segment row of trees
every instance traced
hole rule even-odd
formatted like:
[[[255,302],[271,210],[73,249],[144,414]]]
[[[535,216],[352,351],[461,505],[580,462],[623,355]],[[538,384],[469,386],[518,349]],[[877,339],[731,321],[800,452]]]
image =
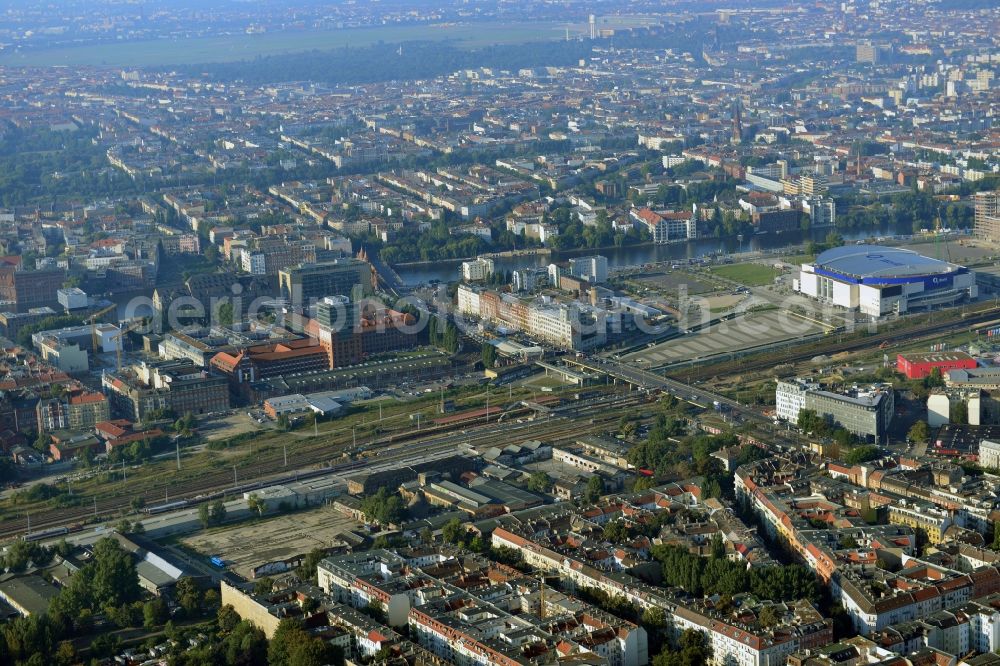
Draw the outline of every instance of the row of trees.
[[[663,579],[667,585],[677,587],[697,597],[716,594],[730,596],[749,591],[761,599],[775,601],[792,601],[802,599],[818,601],[820,597],[820,589],[813,573],[799,564],[779,567],[757,567],[748,571],[744,565],[726,559],[724,550],[713,545],[713,555],[706,559],[677,546],[654,546],[652,556],[661,563]]]
[[[427,330],[430,344],[443,349],[451,353],[455,353],[459,350],[460,342],[460,335],[458,330],[454,323],[450,320],[444,320],[438,317],[431,317],[428,322]]]
[[[831,418],[819,415],[814,409],[801,409],[798,416],[797,425],[804,432],[811,433],[817,437],[833,439],[839,445],[845,447],[851,446],[857,443],[857,437],[844,428],[836,425]]]
[[[367,520],[382,525],[396,524],[406,516],[406,508],[402,499],[398,494],[389,491],[384,487],[380,487],[378,491],[362,500],[361,509],[364,513]]]
[[[58,663],[75,663],[70,660],[75,651],[60,642],[74,635],[87,633],[92,630],[95,613],[102,613],[120,626],[143,625],[145,612],[140,599],[139,581],[132,556],[122,548],[117,540],[107,537],[94,544],[93,558],[76,573],[50,604],[48,612],[15,619],[5,625],[0,633],[0,663],[31,664],[44,664],[54,660]],[[32,548],[30,553],[20,553],[18,557],[44,557]],[[69,550],[61,543],[60,548]]]

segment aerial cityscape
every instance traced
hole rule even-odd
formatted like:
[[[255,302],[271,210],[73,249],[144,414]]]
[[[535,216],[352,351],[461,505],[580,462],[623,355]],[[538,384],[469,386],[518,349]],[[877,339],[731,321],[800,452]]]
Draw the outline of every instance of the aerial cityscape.
[[[995,0],[854,0],[796,3],[777,0],[383,0],[199,0],[0,1],[0,666],[1000,666],[1000,4]]]

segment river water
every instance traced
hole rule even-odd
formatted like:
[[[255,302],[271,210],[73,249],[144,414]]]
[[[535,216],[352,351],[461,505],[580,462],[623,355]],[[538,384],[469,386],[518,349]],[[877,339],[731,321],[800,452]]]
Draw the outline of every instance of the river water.
[[[666,261],[691,259],[717,254],[734,254],[740,252],[773,251],[801,245],[810,240],[823,241],[831,229],[818,229],[810,232],[788,232],[777,234],[765,234],[746,237],[741,241],[736,237],[700,239],[684,242],[661,245],[650,244],[615,248],[554,253],[550,256],[534,255],[498,258],[494,260],[496,270],[510,271],[531,267],[541,267],[553,262],[563,262],[574,256],[599,254],[608,258],[609,269],[619,268]],[[404,283],[411,286],[436,280],[447,283],[461,278],[461,261],[443,261],[424,264],[394,266]],[[869,229],[856,231],[837,231],[847,241],[889,237],[893,233],[887,229]]]

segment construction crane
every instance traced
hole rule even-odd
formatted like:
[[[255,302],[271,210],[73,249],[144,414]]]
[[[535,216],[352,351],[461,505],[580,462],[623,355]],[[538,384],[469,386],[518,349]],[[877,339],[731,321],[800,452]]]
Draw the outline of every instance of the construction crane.
[[[942,234],[942,222],[940,210],[940,205],[936,205],[935,230],[935,237],[936,257],[938,260],[942,260],[941,254]],[[949,262],[951,262],[950,246],[948,244],[945,240],[945,246],[947,253]]]
[[[122,353],[124,345],[124,339],[127,334],[143,325],[143,319],[139,319],[134,321],[111,338],[115,343],[117,359],[117,371],[121,371],[122,367]]]
[[[90,324],[92,340],[92,349],[95,354],[98,352],[98,344],[99,344],[96,326],[97,320],[104,315],[116,309],[116,305],[113,304],[100,310],[89,317],[85,321]]]

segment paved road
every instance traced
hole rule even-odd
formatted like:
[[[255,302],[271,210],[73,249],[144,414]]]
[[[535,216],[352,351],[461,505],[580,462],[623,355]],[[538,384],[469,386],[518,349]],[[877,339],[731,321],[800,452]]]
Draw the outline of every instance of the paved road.
[[[731,414],[738,416],[749,422],[753,422],[770,431],[769,440],[776,444],[787,447],[798,447],[801,443],[790,434],[777,429],[771,419],[755,409],[724,396],[626,364],[597,357],[566,359],[596,372],[602,372],[646,389],[657,389],[664,390],[681,399],[704,408],[712,408],[715,402],[727,408]]]

